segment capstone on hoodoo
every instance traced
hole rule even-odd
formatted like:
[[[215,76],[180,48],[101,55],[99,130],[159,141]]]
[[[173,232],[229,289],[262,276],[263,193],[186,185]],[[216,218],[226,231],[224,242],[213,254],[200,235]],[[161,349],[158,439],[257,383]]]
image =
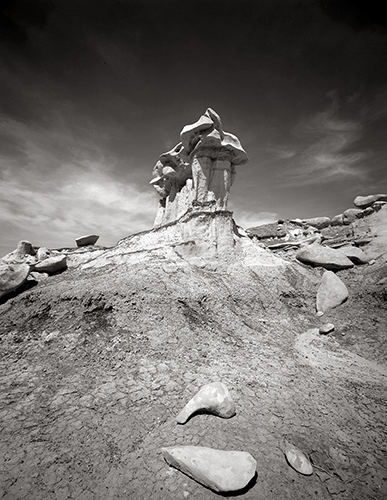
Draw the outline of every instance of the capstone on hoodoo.
[[[209,211],[226,211],[231,187],[235,178],[236,166],[246,164],[248,157],[237,137],[230,133],[224,131],[219,115],[209,107],[195,124],[185,125],[180,134],[180,142],[171,150],[161,155],[153,170],[153,178],[150,182],[161,198],[154,226],[157,227],[176,220],[190,210]]]

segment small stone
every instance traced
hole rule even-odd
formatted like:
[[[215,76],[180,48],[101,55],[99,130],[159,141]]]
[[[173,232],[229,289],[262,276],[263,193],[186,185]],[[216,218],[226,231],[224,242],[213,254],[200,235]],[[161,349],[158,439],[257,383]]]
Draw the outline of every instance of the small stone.
[[[289,442],[285,441],[284,453],[289,464],[293,469],[300,473],[304,475],[311,475],[313,472],[313,468],[310,462],[303,452]]]
[[[94,235],[90,234],[92,235],[88,235],[82,236],[80,237],[75,240],[78,247],[86,246],[95,244],[99,238],[99,236],[98,235]]]
[[[334,331],[335,326],[331,323],[327,323],[321,326],[320,325],[319,332],[321,334],[327,334],[333,331]]]
[[[51,256],[51,252],[45,247],[40,247],[37,252],[37,259],[40,261],[44,260],[50,257]]]
[[[162,450],[165,460],[172,466],[178,469],[192,478],[201,484],[217,492],[229,492],[243,490],[252,480],[256,474],[256,461],[248,452],[238,451],[224,451],[205,447],[193,446],[180,446],[163,448]]]
[[[317,292],[316,305],[317,311],[325,312],[328,310],[336,307],[343,303],[348,297],[348,289],[338,276],[337,276],[331,271],[325,271],[323,276],[319,287]]]
[[[235,415],[236,412],[234,403],[226,386],[220,382],[215,382],[203,386],[200,390],[186,405],[176,418],[177,422],[180,424],[185,424],[191,415],[199,411],[205,411],[216,415],[223,418],[230,418]]]
[[[317,314],[315,314],[319,317],[320,317],[324,315],[324,312],[322,311],[317,311]]]

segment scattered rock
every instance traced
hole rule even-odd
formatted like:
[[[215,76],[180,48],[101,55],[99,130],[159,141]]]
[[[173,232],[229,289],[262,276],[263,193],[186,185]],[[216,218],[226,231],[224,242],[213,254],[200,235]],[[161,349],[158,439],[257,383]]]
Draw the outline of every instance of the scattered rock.
[[[363,217],[365,217],[373,214],[371,213],[374,213],[374,208],[372,207],[367,207],[367,208],[362,210],[363,214]]]
[[[24,263],[20,264],[15,264],[1,263],[0,261],[0,297],[16,289],[23,284],[26,280],[29,274],[30,270],[30,266]]]
[[[165,460],[172,466],[178,469],[203,485],[217,492],[227,492],[238,491],[246,487],[256,475],[256,461],[248,452],[238,451],[226,451],[213,449],[205,447],[187,446],[179,446],[177,447],[167,447],[162,449]]]
[[[45,273],[49,273],[49,274],[57,272],[61,270],[66,269],[67,265],[67,255],[59,255],[57,256],[53,256],[46,259],[38,263],[33,266],[33,271]]]
[[[320,326],[319,331],[320,334],[327,334],[333,331],[334,331],[334,324],[330,323],[326,323],[326,324]]]
[[[78,247],[86,246],[95,244],[99,238],[99,236],[97,235],[86,235],[81,237],[80,237],[75,240]]]
[[[330,225],[333,226],[342,226],[344,223],[344,218],[343,214],[339,214],[335,216],[331,219]]]
[[[320,266],[329,269],[339,270],[353,267],[353,263],[340,251],[327,247],[321,245],[317,243],[313,243],[300,250],[295,257],[300,261],[315,266]]]
[[[259,239],[267,238],[284,237],[286,236],[286,232],[281,225],[275,222],[274,223],[270,223],[246,229],[246,233],[251,237],[256,237]]]
[[[375,203],[375,202],[382,201],[387,202],[387,194],[375,194],[373,195],[361,196],[357,196],[353,202],[356,207],[361,208],[365,208],[369,207]]]
[[[368,262],[369,260],[366,255],[360,248],[353,246],[342,246],[344,247],[340,247],[339,251],[341,252],[353,262],[353,263],[358,264],[364,264]]]
[[[303,452],[289,442],[285,441],[284,449],[284,453],[289,464],[293,469],[300,473],[304,475],[311,475],[313,472],[313,468],[310,462]]]
[[[382,201],[378,201],[373,204],[373,207],[374,211],[378,212],[385,204],[386,206],[386,202]]]
[[[226,386],[220,382],[215,382],[203,386],[200,390],[186,405],[176,418],[177,422],[180,424],[185,424],[191,415],[199,411],[205,411],[216,415],[223,418],[230,418],[235,415],[236,412],[234,403]]]
[[[329,217],[314,217],[316,218],[303,219],[303,223],[305,223],[318,229],[321,229],[329,226],[331,221]]]
[[[348,292],[347,288],[340,278],[331,271],[325,271],[317,292],[316,305],[317,311],[321,312],[325,312],[342,304],[348,297]]]
[[[343,216],[343,222],[345,225],[349,225],[357,219],[362,217],[364,212],[360,209],[352,209],[352,208],[344,211]]]

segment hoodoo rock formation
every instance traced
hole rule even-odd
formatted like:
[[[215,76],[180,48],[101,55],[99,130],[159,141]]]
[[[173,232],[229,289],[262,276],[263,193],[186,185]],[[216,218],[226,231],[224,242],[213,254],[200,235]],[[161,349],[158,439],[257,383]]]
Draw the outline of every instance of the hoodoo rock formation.
[[[224,131],[220,117],[213,109],[209,108],[194,124],[184,126],[180,134],[180,142],[171,150],[161,155],[154,168],[151,183],[161,198],[159,208],[155,222],[155,227],[174,221],[189,211],[202,210],[214,212],[219,210],[226,211],[231,187],[234,181],[236,172],[236,166],[243,165],[249,160],[237,137]]]

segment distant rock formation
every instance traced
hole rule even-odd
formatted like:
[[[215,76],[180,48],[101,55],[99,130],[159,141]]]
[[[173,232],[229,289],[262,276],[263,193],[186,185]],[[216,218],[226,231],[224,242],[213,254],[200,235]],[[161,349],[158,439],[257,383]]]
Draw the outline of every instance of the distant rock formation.
[[[176,220],[190,210],[196,209],[208,211],[226,211],[231,187],[234,181],[236,172],[236,166],[245,164],[248,160],[247,155],[237,137],[224,131],[219,115],[209,107],[198,121],[193,124],[184,126],[180,134],[181,141],[171,150],[161,155],[153,170],[153,178],[150,182],[161,198],[154,226],[158,227]]]

